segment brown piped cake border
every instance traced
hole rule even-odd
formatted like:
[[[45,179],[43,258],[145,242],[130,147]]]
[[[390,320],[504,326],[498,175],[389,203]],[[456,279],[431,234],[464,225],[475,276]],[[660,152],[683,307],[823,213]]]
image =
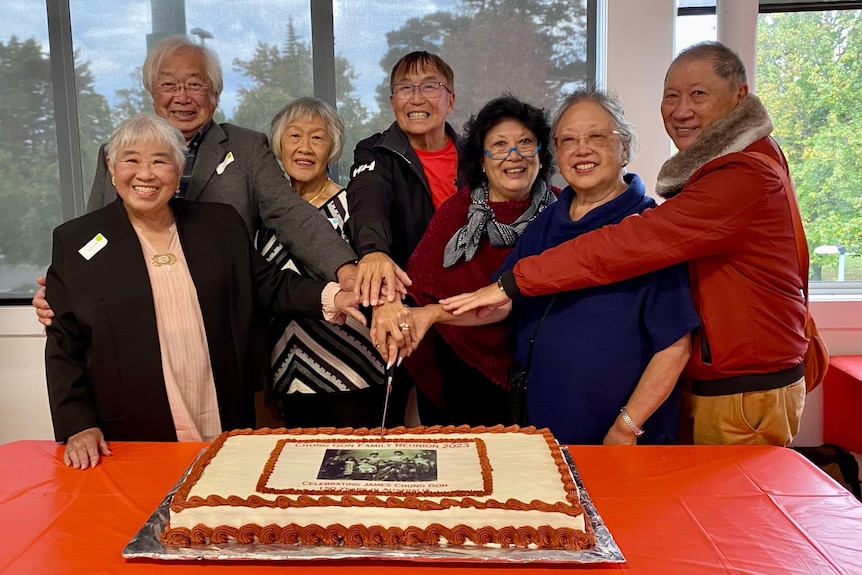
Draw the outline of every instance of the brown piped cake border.
[[[435,523],[425,528],[407,528],[333,524],[328,526],[312,525],[244,525],[240,527],[199,525],[192,529],[166,527],[160,538],[167,545],[218,544],[234,540],[241,543],[269,543],[348,546],[439,545],[441,538],[453,545],[462,545],[467,542],[524,547],[534,545],[540,548],[559,549],[587,549],[595,545],[595,535],[585,517],[585,532],[569,528],[535,527],[475,528],[460,524],[449,528]],[[402,496],[388,494],[384,497],[368,496],[359,499],[350,493],[336,498],[325,495],[299,495],[296,499],[281,494],[272,501],[257,497],[188,497],[192,488],[228,438],[239,435],[346,435],[380,441],[380,428],[358,428],[238,429],[220,434],[192,467],[171,501],[170,509],[177,512],[196,506],[245,505],[276,507],[341,506],[370,507],[398,507],[425,510],[445,509],[453,506],[555,512],[575,516],[584,514],[578,498],[578,491],[561,450],[548,429],[500,425],[491,427],[448,426],[400,427],[385,430],[386,437],[410,434],[445,434],[518,433],[543,435],[560,474],[569,504],[559,502],[552,504],[536,500],[525,502],[513,499],[501,502],[492,499],[482,502],[469,497],[458,500],[451,498],[435,502],[424,500],[414,494]],[[480,459],[484,481],[491,479],[491,469],[486,452],[482,450]],[[271,473],[276,459],[271,455],[264,474]]]

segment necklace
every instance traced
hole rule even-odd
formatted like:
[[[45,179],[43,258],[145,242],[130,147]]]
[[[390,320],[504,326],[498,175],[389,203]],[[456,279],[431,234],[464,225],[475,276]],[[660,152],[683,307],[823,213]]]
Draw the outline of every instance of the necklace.
[[[166,253],[162,254],[156,254],[152,256],[151,260],[151,264],[155,267],[160,267],[164,265],[174,265],[177,261],[176,256],[172,253]]]
[[[308,199],[308,203],[312,204],[324,193],[327,188],[329,183],[329,179],[327,178],[324,183],[323,187],[321,189],[314,197],[309,200]]]

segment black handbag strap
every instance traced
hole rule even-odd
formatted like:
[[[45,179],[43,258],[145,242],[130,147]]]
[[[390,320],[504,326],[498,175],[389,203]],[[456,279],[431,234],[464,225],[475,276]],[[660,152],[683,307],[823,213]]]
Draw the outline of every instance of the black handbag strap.
[[[557,294],[552,296],[552,297],[547,307],[537,323],[537,324],[530,339],[528,345],[527,358],[525,370],[528,374],[529,372],[532,360],[534,346],[538,331],[541,325],[548,315],[556,300]]]

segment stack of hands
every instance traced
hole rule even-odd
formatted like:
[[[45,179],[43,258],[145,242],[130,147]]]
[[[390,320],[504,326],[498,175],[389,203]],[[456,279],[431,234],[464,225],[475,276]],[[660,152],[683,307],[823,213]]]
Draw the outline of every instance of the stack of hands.
[[[510,299],[493,283],[476,291],[442,299],[439,303],[420,307],[408,307],[403,301],[412,282],[405,272],[401,269],[383,252],[374,252],[363,257],[358,264],[353,294],[364,307],[372,306],[371,340],[383,358],[389,365],[398,357],[407,357],[414,351],[432,325],[448,316],[457,316],[475,310],[477,319],[485,318],[495,310],[509,303]]]
[[[372,307],[372,324],[370,329],[372,342],[389,366],[399,354],[403,357],[410,355],[431,324],[425,323],[424,328],[420,328],[421,322],[417,320],[420,315],[403,303],[408,287],[413,284],[406,273],[384,252],[374,252],[364,256],[358,263],[353,292],[358,302],[365,307]]]

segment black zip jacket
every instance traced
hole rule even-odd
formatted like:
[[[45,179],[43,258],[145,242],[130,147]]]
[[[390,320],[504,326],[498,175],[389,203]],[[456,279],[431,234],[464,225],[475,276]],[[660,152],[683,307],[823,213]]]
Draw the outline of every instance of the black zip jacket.
[[[387,130],[360,141],[354,151],[354,160],[347,189],[348,204],[350,216],[347,222],[347,229],[359,258],[371,252],[385,252],[400,268],[405,269],[409,257],[419,242],[435,210],[428,181],[418,156],[410,145],[407,136],[394,122]],[[447,122],[445,132],[457,147],[460,137]],[[455,189],[460,189],[466,182],[459,172]]]

